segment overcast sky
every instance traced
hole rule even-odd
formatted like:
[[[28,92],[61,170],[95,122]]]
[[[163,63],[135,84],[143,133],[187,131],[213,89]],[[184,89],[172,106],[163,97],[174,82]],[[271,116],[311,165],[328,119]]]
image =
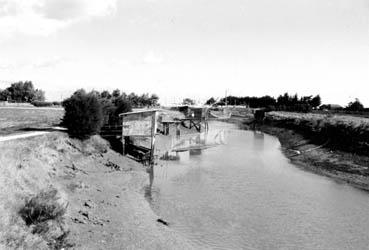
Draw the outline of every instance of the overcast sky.
[[[118,88],[126,92],[145,93],[158,93],[162,103],[170,103],[186,97],[201,99],[224,96],[226,89],[230,95],[269,95],[276,96],[286,91],[302,95],[321,94],[323,102],[345,104],[356,97],[369,107],[369,0],[0,0],[0,88],[6,88],[7,81],[32,80],[36,86],[45,90],[49,100],[58,100],[65,97],[78,88],[102,90]]]

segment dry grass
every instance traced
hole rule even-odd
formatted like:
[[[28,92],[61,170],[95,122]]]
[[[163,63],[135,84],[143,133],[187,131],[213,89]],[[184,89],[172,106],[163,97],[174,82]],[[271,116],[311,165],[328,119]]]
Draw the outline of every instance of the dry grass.
[[[73,246],[68,240],[69,231],[65,230],[64,216],[66,212],[67,206],[59,202],[60,198],[57,190],[52,188],[52,189],[42,191],[36,195],[26,200],[24,205],[18,212],[21,218],[23,219],[27,226],[31,228],[33,234],[38,234],[46,241],[49,248],[52,249],[59,249],[68,248]]]
[[[56,220],[61,221],[66,211],[67,206],[63,206],[58,202],[59,198],[57,195],[57,189],[49,189],[51,190],[42,191],[35,196],[31,198],[26,200],[25,205],[19,210],[19,214],[25,222],[27,226],[33,225],[37,226],[44,222],[48,220]]]
[[[0,249],[59,249],[59,246],[66,246],[66,237],[68,232],[63,224],[63,220],[67,198],[66,193],[60,188],[59,184],[51,179],[52,169],[59,160],[56,153],[59,151],[50,148],[49,144],[58,146],[62,140],[57,135],[49,137],[43,136],[28,140],[12,141],[0,143],[0,190],[0,231]]]
[[[369,123],[369,118],[359,117],[357,116],[343,115],[321,114],[307,113],[282,112],[280,111],[278,112],[271,112],[270,111],[269,116],[273,117],[273,119],[281,120],[290,119],[302,120],[317,121],[323,121],[333,124],[341,123],[350,124],[350,126],[355,126],[355,127],[363,125],[368,125]]]
[[[53,125],[59,124],[64,114],[64,110],[60,109],[44,108],[22,108],[18,107],[14,108],[9,107],[5,108],[0,108],[0,134],[8,134],[16,130],[32,127],[45,127]]]
[[[321,143],[328,141],[331,147],[346,151],[365,155],[369,155],[369,119],[360,117],[350,116],[330,115],[306,113],[280,112],[270,112],[267,116],[267,121],[273,123],[273,125],[290,128],[302,133],[314,141]]]

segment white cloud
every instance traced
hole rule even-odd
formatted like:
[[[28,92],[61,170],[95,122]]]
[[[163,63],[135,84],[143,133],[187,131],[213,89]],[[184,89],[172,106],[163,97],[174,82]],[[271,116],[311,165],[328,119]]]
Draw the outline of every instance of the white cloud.
[[[14,34],[18,33],[34,35],[47,35],[52,33],[75,22],[76,22],[96,17],[101,17],[113,14],[115,13],[117,7],[116,0],[0,0],[0,40],[10,37]]]

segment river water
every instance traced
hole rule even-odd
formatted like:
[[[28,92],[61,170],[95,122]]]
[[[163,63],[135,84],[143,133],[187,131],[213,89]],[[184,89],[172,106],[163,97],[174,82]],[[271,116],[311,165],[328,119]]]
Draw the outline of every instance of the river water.
[[[187,143],[180,142],[176,147],[191,146],[193,141],[214,146],[203,150],[196,149],[167,155],[166,160],[160,160],[154,171],[153,188],[146,190],[146,196],[155,212],[162,218],[170,223],[169,226],[188,239],[201,250],[206,248],[215,249],[369,249],[369,197],[367,193],[322,176],[307,172],[291,164],[281,151],[278,139],[268,135],[256,132],[239,130],[235,125],[224,123],[211,123],[209,133]]]

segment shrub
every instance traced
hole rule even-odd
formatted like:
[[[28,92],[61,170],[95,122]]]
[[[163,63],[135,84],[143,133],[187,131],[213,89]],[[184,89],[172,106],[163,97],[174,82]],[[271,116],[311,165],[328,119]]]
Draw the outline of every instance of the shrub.
[[[24,205],[18,212],[18,213],[27,225],[32,228],[32,233],[40,235],[46,241],[49,248],[52,249],[65,249],[73,247],[74,245],[68,241],[69,230],[65,230],[64,216],[66,212],[67,206],[63,205],[58,202],[59,199],[56,188],[43,191],[31,198],[26,200]]]
[[[57,106],[61,106],[61,102],[55,101],[51,103],[53,104],[51,105]]]
[[[47,191],[43,191],[38,194],[30,199],[26,200],[25,205],[19,210],[19,214],[28,226],[33,225],[37,226],[39,224],[49,220],[60,220],[66,212],[66,206],[63,206],[58,202],[59,198],[57,195],[57,189],[52,189]]]
[[[53,103],[52,102],[38,101],[33,101],[31,104],[37,107],[48,107],[53,106]]]
[[[359,100],[360,99],[355,99],[355,101],[354,102],[350,102],[346,108],[346,110],[351,111],[362,111],[364,110],[364,106],[363,105]]]
[[[67,127],[69,134],[73,137],[81,139],[88,139],[91,135],[98,134],[100,130],[103,123],[103,117],[102,106],[96,95],[92,93],[87,93],[83,90],[79,90],[74,93],[71,97],[63,101],[62,105],[64,106],[65,110],[65,114],[63,120],[63,125]]]
[[[369,124],[368,119],[350,116],[337,116],[314,114],[307,114],[287,112],[270,112],[266,118],[266,122],[273,125],[294,130],[301,133],[314,142],[320,144],[327,142],[329,142],[327,146],[333,149],[338,149],[349,152],[365,155],[369,155]]]

